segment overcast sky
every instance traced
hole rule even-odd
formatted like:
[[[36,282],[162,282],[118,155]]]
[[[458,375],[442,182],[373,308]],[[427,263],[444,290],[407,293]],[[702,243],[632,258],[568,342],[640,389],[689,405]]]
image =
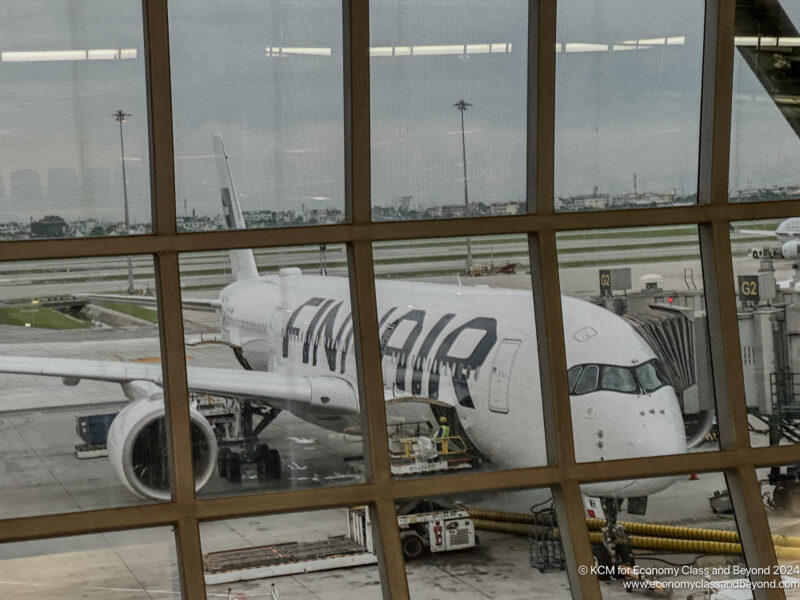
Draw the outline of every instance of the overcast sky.
[[[333,0],[170,0],[170,11],[177,199],[202,215],[219,213],[218,184],[211,151],[211,135],[222,132],[245,209],[343,206],[343,157],[341,3]],[[372,57],[371,67],[373,202],[384,206],[405,195],[421,206],[464,202],[460,112],[452,106],[461,98],[472,104],[464,116],[470,200],[488,202],[524,200],[525,169],[527,2],[516,0],[421,0],[415,2],[376,0],[371,3],[371,45],[377,47],[464,44],[511,44],[492,54]],[[131,114],[124,127],[132,219],[149,220],[145,85],[140,5],[132,1],[29,0],[23,3],[5,2],[0,10],[0,52],[136,48],[135,59],[0,62],[0,170],[6,194],[0,199],[0,218],[48,213],[122,219],[118,127],[110,115],[120,107]],[[564,52],[557,54],[556,127],[556,195],[633,191],[633,174],[641,191],[695,193],[703,21],[701,0],[563,0],[559,2],[558,43],[612,43],[670,37],[676,43],[630,51]],[[749,69],[736,57],[731,189],[798,182],[799,142]],[[330,55],[274,57],[264,52],[267,47],[330,48]],[[10,189],[33,189],[38,173],[43,199],[18,203]]]

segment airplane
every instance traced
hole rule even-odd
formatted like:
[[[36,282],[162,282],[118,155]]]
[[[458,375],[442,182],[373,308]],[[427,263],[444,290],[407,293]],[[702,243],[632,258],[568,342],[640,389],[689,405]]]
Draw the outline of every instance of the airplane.
[[[784,242],[781,249],[783,258],[793,260],[800,258],[800,217],[792,217],[782,221],[772,233],[778,241]],[[746,236],[763,237],[771,233],[767,230],[736,229],[732,227],[730,232]],[[755,253],[753,258],[759,258]]]
[[[420,416],[433,422],[443,416],[492,467],[507,469],[546,464],[544,430],[533,307],[529,291],[379,279],[375,282],[388,423],[419,422]],[[220,342],[232,348],[244,369],[187,367],[188,391],[246,402],[263,411],[267,424],[282,410],[331,432],[346,433],[360,426],[359,406],[349,286],[347,278],[303,274],[298,268],[282,268],[277,274],[259,275],[251,249],[229,251],[233,280],[215,299],[186,301],[183,306],[219,311],[221,318]],[[564,296],[562,303],[576,459],[581,462],[684,453],[687,449],[684,423],[677,396],[654,352],[626,321],[611,312],[584,301]],[[83,379],[119,383],[129,402],[118,414],[107,433],[109,457],[122,483],[138,497],[169,501],[170,495],[163,459],[163,380],[160,366],[112,361],[1,356],[0,373],[61,377],[64,385],[76,385]],[[204,488],[218,467],[224,472],[231,466],[231,449],[219,447],[215,430],[195,406],[190,406],[196,491]],[[675,478],[653,478],[584,484],[581,491],[592,496],[641,500],[669,486]],[[214,137],[224,213],[229,229],[246,227],[221,136]],[[259,473],[280,477],[280,456],[277,450],[259,442],[254,450]],[[141,303],[143,297],[112,296]]]

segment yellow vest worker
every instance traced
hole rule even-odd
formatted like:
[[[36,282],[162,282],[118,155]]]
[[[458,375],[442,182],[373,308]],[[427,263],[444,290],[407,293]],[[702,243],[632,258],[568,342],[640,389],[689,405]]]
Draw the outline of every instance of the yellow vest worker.
[[[440,417],[440,426],[434,435],[434,439],[439,439],[450,436],[450,429],[448,425],[447,426],[447,421],[446,417]]]

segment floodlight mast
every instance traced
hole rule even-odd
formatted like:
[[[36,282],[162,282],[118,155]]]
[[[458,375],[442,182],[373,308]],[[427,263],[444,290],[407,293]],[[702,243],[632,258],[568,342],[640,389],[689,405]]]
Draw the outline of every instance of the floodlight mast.
[[[461,115],[462,148],[463,164],[464,192],[464,203],[465,207],[464,216],[469,218],[470,214],[468,195],[467,168],[466,163],[465,137],[464,120],[464,112],[473,104],[466,102],[463,98],[453,105],[460,111]],[[473,265],[471,247],[471,239],[467,237],[467,249],[466,270],[468,274],[472,271]]]
[[[126,173],[124,149],[123,132],[122,125],[130,114],[119,109],[117,112],[111,115],[119,124],[122,171],[123,189],[124,207],[124,217],[125,235],[130,233],[129,213],[127,191]],[[131,257],[127,255],[128,275],[128,294],[134,294],[134,283]]]

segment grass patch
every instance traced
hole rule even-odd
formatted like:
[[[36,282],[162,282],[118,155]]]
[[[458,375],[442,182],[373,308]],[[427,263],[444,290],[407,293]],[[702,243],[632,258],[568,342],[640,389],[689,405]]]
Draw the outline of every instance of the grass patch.
[[[0,324],[23,326],[29,323],[31,327],[51,329],[86,329],[91,328],[90,324],[46,307],[30,305],[25,307],[0,307]]]
[[[149,322],[157,324],[158,322],[158,318],[157,311],[149,308],[133,304],[108,302],[103,302],[100,305],[106,308],[134,317],[145,320]]]

